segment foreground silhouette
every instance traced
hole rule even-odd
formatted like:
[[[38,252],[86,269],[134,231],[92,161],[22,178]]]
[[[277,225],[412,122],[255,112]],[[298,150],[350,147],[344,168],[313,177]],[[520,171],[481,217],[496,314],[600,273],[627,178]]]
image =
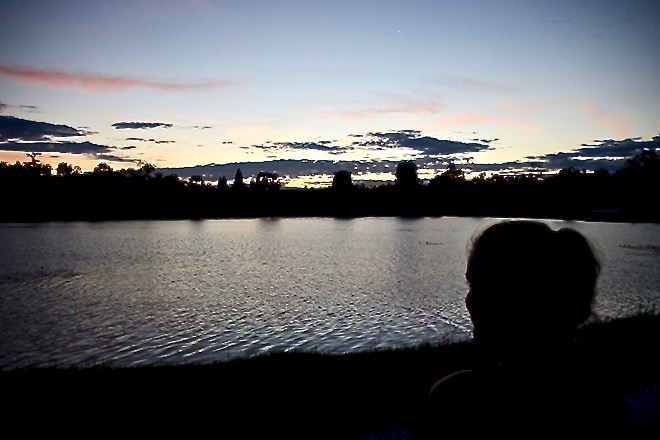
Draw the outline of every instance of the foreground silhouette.
[[[0,371],[0,387],[5,405],[3,417],[5,431],[24,430],[44,438],[58,438],[62,433],[66,438],[87,437],[101,429],[108,436],[125,437],[128,430],[138,436],[153,438],[179,435],[186,438],[205,437],[212,428],[219,438],[235,439],[411,439],[416,426],[416,420],[432,384],[443,375],[473,366],[471,343],[463,341],[372,352],[351,352],[339,355],[295,351],[266,354],[250,358],[221,362],[167,366],[65,368],[57,366]],[[660,325],[660,315],[646,315],[591,323],[580,328],[580,341],[591,363],[616,374],[610,376],[622,390],[635,393],[660,383],[660,363],[655,355]],[[660,432],[657,393],[654,400],[640,400],[640,411],[649,414],[646,438],[657,439]],[[543,438],[544,430],[540,430],[529,438]],[[442,418],[436,417],[432,420],[441,428]],[[456,426],[445,421],[447,428]]]
[[[465,274],[470,287],[465,301],[473,324],[473,343],[478,361],[475,368],[450,374],[433,384],[418,434],[419,438],[448,438],[477,434],[526,436],[550,435],[595,437],[602,434],[634,434],[634,425],[623,394],[612,384],[618,382],[597,365],[584,361],[576,336],[579,328],[590,317],[600,265],[588,241],[577,231],[565,228],[555,232],[543,223],[531,221],[505,221],[489,227],[474,241]]]

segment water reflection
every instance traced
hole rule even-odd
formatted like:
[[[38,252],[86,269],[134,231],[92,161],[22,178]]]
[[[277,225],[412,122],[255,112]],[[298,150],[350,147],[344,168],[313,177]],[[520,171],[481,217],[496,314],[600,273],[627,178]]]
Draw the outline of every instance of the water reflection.
[[[415,345],[444,337],[467,338],[471,328],[463,303],[466,285],[464,279],[466,247],[474,231],[493,221],[488,219],[429,218],[409,219],[378,218],[342,219],[294,219],[224,220],[149,222],[54,223],[0,226],[0,240],[4,244],[0,256],[0,367],[5,368],[35,364],[85,364],[105,361],[120,365],[209,361],[255,355],[266,351],[309,350],[339,352]],[[606,253],[597,309],[604,316],[628,315],[642,308],[658,309],[658,253],[641,252],[642,247],[659,247],[657,225],[572,224]]]

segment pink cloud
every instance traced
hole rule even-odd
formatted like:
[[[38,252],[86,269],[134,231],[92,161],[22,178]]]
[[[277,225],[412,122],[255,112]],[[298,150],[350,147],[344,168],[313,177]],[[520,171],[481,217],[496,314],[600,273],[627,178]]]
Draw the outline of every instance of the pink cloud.
[[[94,93],[120,92],[133,88],[147,88],[166,91],[176,91],[193,90],[240,85],[233,81],[180,82],[175,82],[123,77],[109,76],[94,74],[73,73],[51,70],[39,69],[23,66],[0,64],[0,76],[7,77],[26,84],[45,86],[60,89],[77,89]]]
[[[627,120],[622,117],[606,111],[592,103],[588,102],[585,102],[580,105],[580,109],[590,121],[592,125],[614,131],[619,138],[626,138],[630,137],[630,128]]]
[[[621,138],[625,138],[630,137],[631,133],[628,121],[625,117],[603,109],[602,107],[589,100],[570,97],[560,97],[553,99],[548,99],[533,103],[503,104],[499,106],[503,114],[507,113],[518,115],[521,120],[527,120],[536,113],[550,111],[556,114],[561,114],[570,115],[576,123],[581,124],[586,122],[595,127],[607,129],[614,136]],[[576,115],[580,119],[575,119]],[[582,118],[587,120],[583,122]]]
[[[431,98],[421,99],[410,98],[396,95],[385,94],[376,98],[376,104],[368,105],[363,102],[359,102],[360,108],[353,110],[342,110],[325,112],[323,116],[336,116],[340,118],[352,120],[362,120],[390,114],[412,114],[416,115],[425,114],[436,114],[443,109],[443,105]]]
[[[537,132],[539,128],[531,124],[520,118],[514,118],[496,117],[479,113],[464,113],[445,117],[437,118],[434,121],[439,125],[445,127],[455,127],[468,125],[485,124],[490,124],[511,127],[518,130],[529,132]]]

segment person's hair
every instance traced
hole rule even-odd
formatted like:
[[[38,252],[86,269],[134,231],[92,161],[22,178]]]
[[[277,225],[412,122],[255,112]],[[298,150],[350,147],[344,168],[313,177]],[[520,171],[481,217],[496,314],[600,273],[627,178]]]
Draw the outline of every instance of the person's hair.
[[[483,319],[504,324],[514,321],[518,327],[527,326],[531,331],[552,332],[562,331],[566,333],[573,332],[590,317],[595,296],[596,284],[600,271],[600,264],[588,240],[574,229],[564,228],[554,231],[547,225],[539,221],[512,220],[497,223],[489,227],[474,239],[468,259],[466,275],[470,288],[466,303],[473,321]]]

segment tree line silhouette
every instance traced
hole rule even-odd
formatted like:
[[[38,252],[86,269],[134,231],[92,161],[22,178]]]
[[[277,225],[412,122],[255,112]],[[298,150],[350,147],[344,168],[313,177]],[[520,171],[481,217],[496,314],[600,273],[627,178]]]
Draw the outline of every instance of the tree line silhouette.
[[[105,162],[99,163],[92,172],[83,173],[79,167],[62,162],[54,169],[38,160],[39,153],[27,154],[29,160],[12,164],[0,161],[0,222],[99,220],[282,217],[443,216],[551,218],[557,219],[656,222],[660,219],[657,200],[659,177],[656,151],[648,149],[628,160],[622,168],[613,173],[603,169],[592,172],[572,167],[563,169],[551,176],[525,174],[509,176],[482,174],[468,181],[463,171],[452,164],[442,173],[426,182],[419,179],[415,162],[405,161],[398,164],[393,182],[375,186],[355,184],[349,171],[342,170],[335,172],[331,187],[307,189],[282,189],[280,177],[275,173],[261,172],[247,184],[239,167],[231,185],[224,175],[215,186],[203,180],[203,176],[197,174],[184,181],[174,174],[164,175],[151,163],[139,161],[136,168],[114,170]]]

